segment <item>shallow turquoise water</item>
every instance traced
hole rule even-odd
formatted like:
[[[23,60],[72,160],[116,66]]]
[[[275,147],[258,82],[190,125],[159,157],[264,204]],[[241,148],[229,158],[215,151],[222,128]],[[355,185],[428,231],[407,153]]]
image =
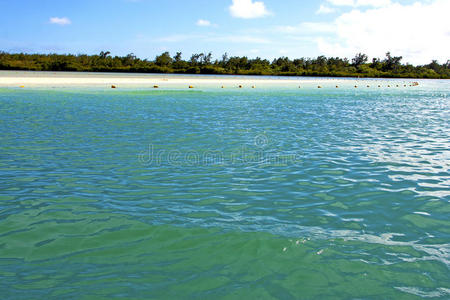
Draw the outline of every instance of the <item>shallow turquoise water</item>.
[[[450,124],[449,81],[426,81],[418,87],[402,87],[394,89],[310,89],[172,91],[67,89],[57,90],[0,89],[0,294],[2,299],[52,298],[103,299],[115,298],[272,299],[372,298],[411,299],[425,297],[450,298]]]

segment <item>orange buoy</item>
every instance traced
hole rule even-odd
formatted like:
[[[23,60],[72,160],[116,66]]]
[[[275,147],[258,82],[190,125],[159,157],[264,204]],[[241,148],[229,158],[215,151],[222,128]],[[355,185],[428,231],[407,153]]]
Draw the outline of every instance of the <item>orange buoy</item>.
[[[223,89],[224,87],[222,84],[221,88]]]
[[[111,88],[115,89],[117,87],[115,85],[111,85]]]
[[[159,86],[158,85],[154,85],[153,88],[159,88]]]
[[[359,86],[356,85],[353,87],[357,88]]]
[[[252,87],[254,90],[255,86],[255,85],[253,85]]]
[[[336,84],[336,88],[339,88],[338,84],[337,86]]]
[[[193,89],[194,87],[195,86],[189,85],[189,89]]]
[[[244,86],[240,85],[237,87],[241,88]]]
[[[21,85],[20,88],[24,88],[24,85]]]
[[[318,88],[322,88],[323,87],[319,85]]]

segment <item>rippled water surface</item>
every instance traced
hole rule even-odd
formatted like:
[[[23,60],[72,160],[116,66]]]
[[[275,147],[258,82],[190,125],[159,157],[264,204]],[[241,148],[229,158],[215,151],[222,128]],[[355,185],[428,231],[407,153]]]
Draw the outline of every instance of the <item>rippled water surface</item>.
[[[184,91],[64,89],[54,90],[0,89],[0,294],[2,299],[50,298],[57,299],[163,298],[221,299],[376,298],[411,299],[425,297],[450,298],[450,109],[448,81],[424,81],[417,87],[340,89],[200,90]]]

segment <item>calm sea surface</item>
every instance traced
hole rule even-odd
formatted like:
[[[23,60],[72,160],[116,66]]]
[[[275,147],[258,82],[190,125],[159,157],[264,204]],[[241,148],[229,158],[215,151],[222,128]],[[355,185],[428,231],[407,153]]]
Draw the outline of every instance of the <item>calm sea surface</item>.
[[[450,81],[421,81],[418,87],[379,88],[267,89],[188,90],[0,89],[0,299],[86,299],[137,298],[174,299],[280,299],[369,298],[412,299],[426,297],[449,299],[450,295]]]

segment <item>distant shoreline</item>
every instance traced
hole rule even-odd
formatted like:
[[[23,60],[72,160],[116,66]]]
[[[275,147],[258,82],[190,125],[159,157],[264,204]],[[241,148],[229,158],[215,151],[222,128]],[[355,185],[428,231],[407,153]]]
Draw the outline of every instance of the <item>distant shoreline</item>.
[[[286,57],[281,57],[270,60],[258,57],[253,58],[234,56],[229,57],[226,53],[219,59],[213,59],[211,52],[194,54],[188,59],[183,59],[180,51],[173,56],[166,52],[156,56],[154,60],[140,59],[131,53],[125,56],[111,56],[109,51],[102,51],[99,55],[74,54],[42,54],[8,53],[0,51],[0,70],[25,71],[58,71],[116,73],[174,74],[223,75],[275,76],[280,77],[288,76],[303,77],[329,77],[336,78],[349,77],[372,78],[387,78],[450,79],[450,60],[440,65],[435,59],[426,65],[416,66],[401,63],[402,56],[394,56],[387,52],[384,59],[374,58],[370,62],[367,55],[359,53],[352,59],[320,56],[316,58],[302,58],[290,59]]]
[[[116,71],[48,71],[26,70],[4,70],[0,69],[0,79],[5,76],[1,74],[5,74],[20,73],[24,75],[29,74],[56,74],[61,75],[65,74],[73,76],[83,76],[87,75],[92,76],[103,75],[109,77],[134,77],[132,76],[140,77],[144,76],[149,77],[159,77],[163,78],[167,77],[192,78],[202,78],[207,79],[216,77],[227,79],[231,78],[254,79],[258,80],[262,79],[279,80],[315,80],[319,79],[340,80],[410,80],[414,81],[421,80],[450,80],[450,78],[427,78],[405,77],[375,77],[353,76],[341,76],[309,75],[311,76],[303,75],[271,75],[239,74],[208,74],[174,73],[156,73]]]
[[[356,86],[361,88],[376,87],[408,87],[418,79],[391,79],[343,77],[339,78],[327,77],[248,76],[244,75],[218,75],[164,74],[122,73],[80,72],[22,71],[0,71],[0,87],[32,88],[67,87],[120,88],[160,88],[164,89],[205,88],[236,88],[249,89],[281,87],[288,88],[321,88],[352,87]]]
[[[240,77],[247,78],[245,77],[260,78],[276,78],[280,79],[289,78],[319,78],[342,79],[366,79],[381,80],[385,79],[400,80],[450,80],[450,78],[430,77],[413,77],[391,76],[366,76],[363,74],[358,75],[354,74],[337,75],[315,74],[302,75],[296,74],[250,74],[232,74],[226,73],[222,74],[206,73],[188,73],[166,72],[144,72],[124,70],[125,71],[115,70],[108,71],[104,70],[97,71],[91,70],[84,71],[74,70],[42,70],[20,69],[0,69],[0,72],[25,72],[36,73],[40,72],[45,73],[65,73],[88,74],[123,75],[121,74],[134,75],[165,76],[183,76],[188,77],[192,76],[207,77],[213,76],[230,77]]]

